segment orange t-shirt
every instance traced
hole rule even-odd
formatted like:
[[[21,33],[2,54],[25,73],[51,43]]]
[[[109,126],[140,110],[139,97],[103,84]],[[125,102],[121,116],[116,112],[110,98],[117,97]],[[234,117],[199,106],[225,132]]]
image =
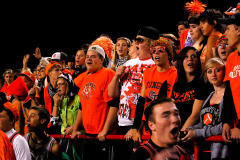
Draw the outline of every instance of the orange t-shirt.
[[[12,93],[10,92],[9,91],[9,87],[7,83],[6,82],[0,91],[1,92],[5,93],[6,95],[7,100],[10,101],[12,97]]]
[[[167,71],[163,72],[161,72],[157,71],[157,67],[155,66],[156,67],[146,69],[146,70],[144,73],[143,80],[144,78],[145,92],[145,97],[147,97],[152,100],[156,99],[157,97],[162,84],[165,80],[167,80],[168,88],[167,93],[167,97],[171,97],[172,93],[173,86],[177,80],[177,70],[176,68],[171,66]]]
[[[15,157],[13,148],[12,144],[11,144],[9,139],[7,135],[1,130],[0,131],[0,159],[3,160],[15,160]]]
[[[178,78],[177,71],[177,69],[176,68],[171,66],[167,71],[163,72],[161,72],[157,71],[157,66],[154,66],[156,67],[146,69],[144,72],[143,78],[145,87],[145,97],[147,101],[148,97],[149,99],[153,100],[157,98],[158,94],[162,84],[166,80],[167,80],[168,88],[167,93],[167,97],[171,97],[172,95],[172,93],[173,87]],[[145,107],[146,107],[148,103],[146,101],[145,105]],[[145,117],[144,114],[142,119],[145,120]]]
[[[239,101],[240,93],[240,56],[238,52],[238,50],[236,50],[228,56],[226,64],[226,71],[224,81],[230,81],[230,85],[232,93],[234,103],[236,111],[239,120],[240,118],[240,99]]]
[[[105,123],[108,113],[110,107],[107,103],[107,102],[112,100],[112,98],[108,96],[108,86],[112,79],[115,73],[115,72],[111,70],[106,68],[102,68],[102,69],[95,73],[89,73],[89,71],[87,71],[83,73],[76,78],[74,80],[75,84],[80,88],[78,95],[79,95],[82,108],[82,120],[84,128],[86,133],[93,134],[97,134],[101,132]]]

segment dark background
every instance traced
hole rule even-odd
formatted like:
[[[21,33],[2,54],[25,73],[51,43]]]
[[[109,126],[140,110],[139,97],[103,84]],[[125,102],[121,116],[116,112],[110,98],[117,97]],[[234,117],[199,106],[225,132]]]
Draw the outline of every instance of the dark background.
[[[7,68],[18,68],[22,67],[22,61],[23,55],[34,53],[36,47],[40,48],[43,56],[51,56],[54,52],[59,51],[65,52],[69,55],[75,54],[82,44],[92,42],[103,33],[109,34],[114,43],[118,37],[124,36],[131,39],[135,37],[139,29],[143,26],[147,25],[152,26],[158,29],[160,33],[172,33],[177,35],[177,23],[181,20],[187,20],[188,12],[183,9],[187,0],[155,0],[133,1],[117,0],[119,1],[107,1],[107,3],[100,1],[80,1],[76,3],[57,2],[55,3],[28,3],[10,4],[1,7],[5,9],[1,17],[1,34],[0,38],[2,39],[0,57],[0,74]],[[223,12],[227,10],[231,6],[236,7],[237,0],[202,0],[203,3],[208,5],[208,8],[215,8]]]

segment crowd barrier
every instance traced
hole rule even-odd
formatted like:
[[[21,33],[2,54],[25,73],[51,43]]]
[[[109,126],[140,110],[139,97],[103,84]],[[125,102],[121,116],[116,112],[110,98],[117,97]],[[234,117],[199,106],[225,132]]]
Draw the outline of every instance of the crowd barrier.
[[[204,140],[204,141],[213,142],[224,142],[224,141],[221,135],[216,135],[218,136],[212,136]],[[200,151],[199,146],[197,141],[193,141],[194,145],[194,156],[195,160],[199,160]],[[107,135],[106,138],[108,140],[125,140],[124,136],[126,135]],[[66,136],[59,134],[51,134],[52,137],[57,139],[61,139],[65,138],[67,139],[71,138],[71,135],[64,135]],[[84,135],[79,135],[75,138],[80,139],[96,139],[95,137],[91,137]],[[150,138],[150,136],[148,135],[142,135],[142,140],[145,141],[149,140]]]

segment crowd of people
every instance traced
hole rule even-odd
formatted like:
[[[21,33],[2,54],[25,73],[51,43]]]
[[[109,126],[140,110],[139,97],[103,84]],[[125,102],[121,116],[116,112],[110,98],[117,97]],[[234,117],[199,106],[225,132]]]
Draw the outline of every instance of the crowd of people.
[[[214,9],[206,9],[206,5],[196,0],[184,6],[189,12],[188,20],[179,22],[176,27],[179,31],[177,36],[170,33],[162,33],[152,26],[144,26],[138,31],[133,41],[126,37],[119,37],[114,43],[109,35],[103,34],[90,44],[83,44],[73,58],[63,52],[57,52],[47,57],[42,57],[40,48],[36,48],[34,55],[27,54],[23,58],[23,69],[6,69],[2,76],[0,96],[0,159],[9,159],[25,160],[35,159],[39,160],[62,159],[82,159],[86,160],[99,159],[129,160],[164,159],[194,159],[192,139],[197,140],[215,135],[222,135],[224,142],[201,143],[202,148],[212,151],[210,155],[206,154],[199,155],[201,159],[238,159],[240,146],[240,103],[239,99],[240,93],[240,3],[230,12],[225,12]],[[124,135],[125,140],[107,142],[106,138],[108,134]],[[71,135],[71,139],[54,139],[51,134]],[[83,134],[97,139],[79,140],[75,138]],[[150,135],[151,139],[147,142],[141,139],[141,135]]]

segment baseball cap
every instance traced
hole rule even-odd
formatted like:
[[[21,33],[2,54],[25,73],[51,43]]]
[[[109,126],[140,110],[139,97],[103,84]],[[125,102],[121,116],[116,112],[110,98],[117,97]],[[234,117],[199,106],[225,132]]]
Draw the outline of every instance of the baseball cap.
[[[138,35],[140,35],[151,39],[155,40],[159,39],[159,31],[156,29],[150,26],[145,26],[141,28],[137,34]]]
[[[228,25],[233,24],[238,25],[236,26],[240,26],[240,13],[236,13],[233,15],[229,17],[231,18],[221,18],[219,19],[220,23]]]
[[[61,53],[60,52],[56,52],[52,55],[51,60],[56,61],[60,61],[61,59]]]
[[[88,50],[93,50],[102,55],[103,57],[104,58],[105,58],[105,54],[104,50],[101,46],[97,45],[92,45],[94,46],[89,46],[91,47],[87,50],[90,51]]]

